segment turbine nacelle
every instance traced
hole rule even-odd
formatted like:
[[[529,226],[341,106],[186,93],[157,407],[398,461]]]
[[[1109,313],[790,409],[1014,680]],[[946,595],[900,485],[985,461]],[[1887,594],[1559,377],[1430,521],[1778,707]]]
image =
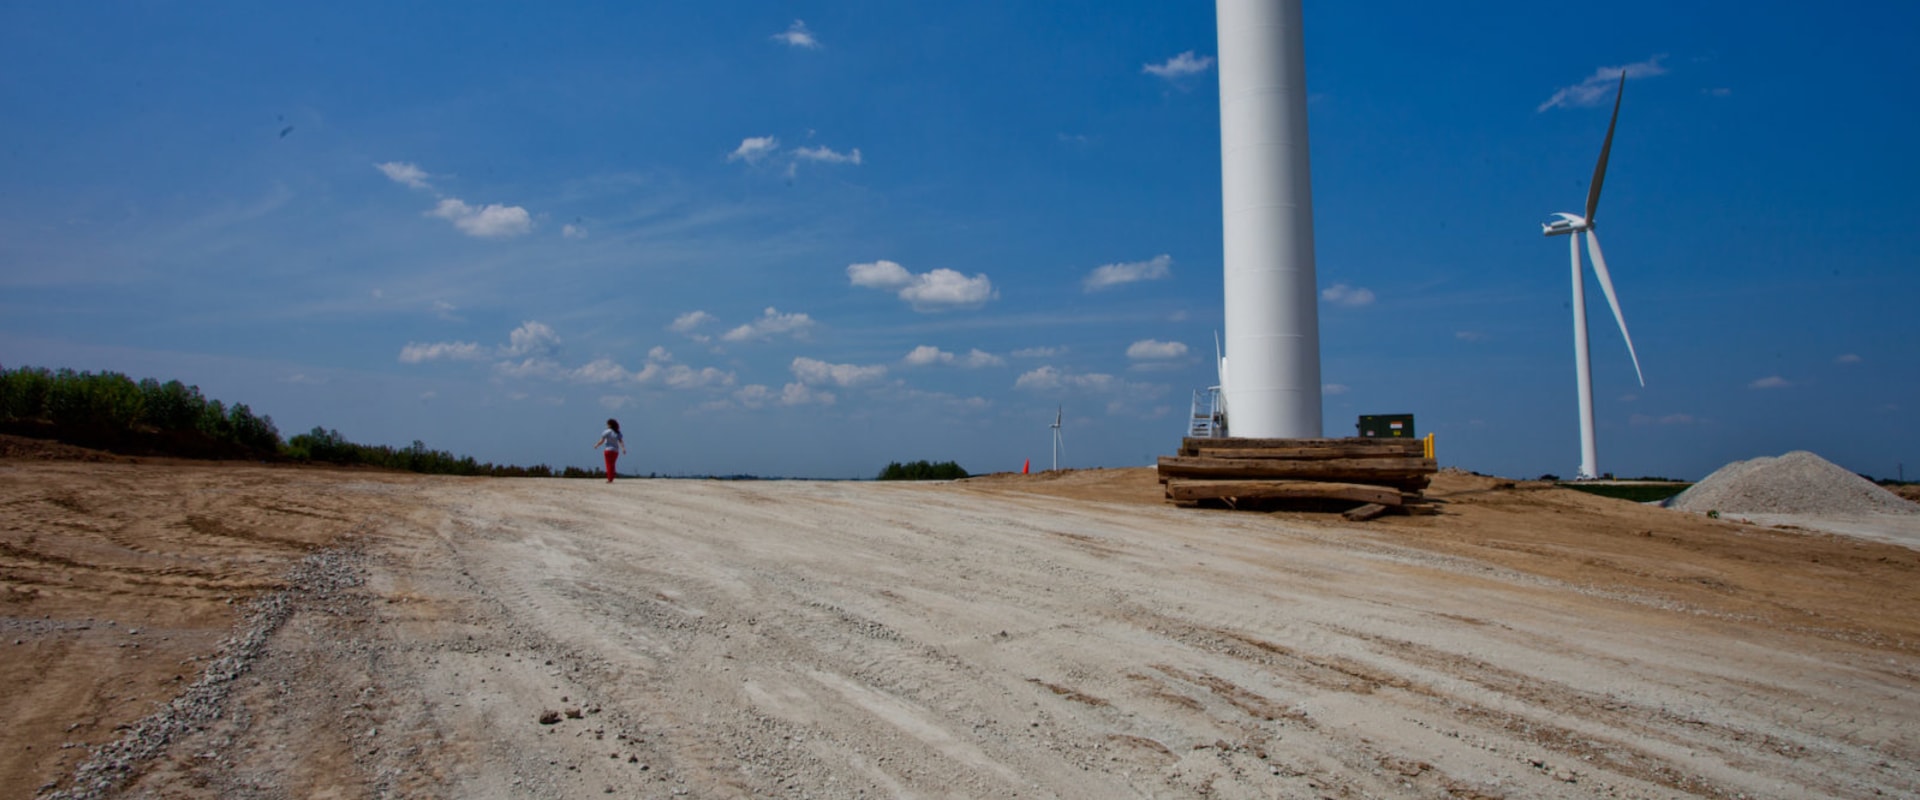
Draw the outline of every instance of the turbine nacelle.
[[[1576,233],[1591,229],[1591,224],[1583,217],[1566,213],[1556,213],[1555,215],[1558,219],[1542,225],[1544,235],[1549,237]]]

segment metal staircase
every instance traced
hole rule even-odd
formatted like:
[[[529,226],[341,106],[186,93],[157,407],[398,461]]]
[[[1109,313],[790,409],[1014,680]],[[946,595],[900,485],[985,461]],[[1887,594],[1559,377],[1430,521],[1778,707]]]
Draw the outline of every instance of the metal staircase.
[[[1207,389],[1194,391],[1190,415],[1188,438],[1218,438],[1226,436],[1226,415],[1220,387],[1214,386]]]

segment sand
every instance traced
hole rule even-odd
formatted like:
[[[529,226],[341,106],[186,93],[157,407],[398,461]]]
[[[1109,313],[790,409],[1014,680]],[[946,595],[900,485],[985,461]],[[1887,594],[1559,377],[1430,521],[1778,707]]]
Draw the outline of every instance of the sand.
[[[1444,514],[1349,525],[1332,516],[1183,510],[1161,504],[1151,470],[1115,470],[931,484],[453,479],[261,466],[102,463],[0,459],[0,635],[0,714],[0,795],[168,797],[1733,797],[1870,797],[1920,794],[1920,552],[1862,539],[1744,525],[1531,484],[1445,473],[1434,486]],[[107,748],[143,736],[155,746]]]

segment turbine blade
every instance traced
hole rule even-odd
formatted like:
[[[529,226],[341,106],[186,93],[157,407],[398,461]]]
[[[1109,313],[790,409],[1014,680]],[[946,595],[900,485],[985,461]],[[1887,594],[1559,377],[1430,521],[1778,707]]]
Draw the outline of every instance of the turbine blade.
[[[1586,233],[1588,247],[1599,282],[1629,349],[1640,385],[1644,387],[1645,383],[1630,334],[1626,324],[1595,232],[1590,229]]]
[[[1610,150],[1621,102],[1623,98],[1626,73],[1623,69],[1609,126],[1590,186],[1585,211],[1585,218],[1589,226],[1593,224],[1609,158]]]
[[[1216,350],[1217,380],[1217,384],[1224,392],[1226,381],[1226,361],[1221,348],[1219,331],[1215,331],[1214,335]]]

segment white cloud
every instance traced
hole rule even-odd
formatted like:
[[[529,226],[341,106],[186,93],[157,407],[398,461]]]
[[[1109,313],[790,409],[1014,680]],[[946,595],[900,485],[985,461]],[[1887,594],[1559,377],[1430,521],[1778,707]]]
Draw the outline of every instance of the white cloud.
[[[492,368],[497,377],[606,386],[663,384],[673,389],[688,390],[732,387],[736,381],[735,373],[711,367],[697,369],[672,363],[674,356],[666,348],[655,346],[648,351],[646,363],[638,370],[630,370],[615,360],[603,357],[575,367],[568,367],[557,359],[561,338],[549,325],[529,320],[510,333],[508,343],[494,348],[484,348],[476,343],[456,342],[423,344],[410,342],[401,352],[400,360],[408,364],[436,360],[494,361]]]
[[[1630,78],[1650,77],[1664,74],[1667,70],[1660,62],[1665,58],[1665,54],[1658,54],[1645,61],[1626,65],[1601,67],[1581,83],[1559,89],[1536,109],[1540,113],[1552,108],[1569,108],[1597,106],[1611,99],[1623,72]]]
[[[1112,375],[1097,373],[1069,373],[1047,364],[1021,375],[1015,381],[1015,389],[1047,392],[1074,389],[1096,392],[1109,392],[1124,384]]]
[[[1787,388],[1793,384],[1786,379],[1778,375],[1774,375],[1752,381],[1748,384],[1748,388],[1759,390]]]
[[[1014,350],[1011,355],[1017,358],[1051,358],[1063,355],[1067,352],[1068,348],[1064,347],[1033,347]]]
[[[1335,305],[1349,308],[1366,306],[1374,302],[1375,296],[1371,289],[1352,287],[1344,283],[1337,283],[1322,291],[1321,295],[1323,299]]]
[[[709,323],[716,321],[716,317],[703,310],[697,310],[680,314],[669,326],[669,330],[677,333],[690,334],[698,328]],[[706,337],[697,335],[695,338],[701,341],[705,341]]]
[[[897,292],[898,297],[908,302],[915,311],[933,312],[959,308],[979,307],[997,296],[986,274],[976,274],[970,278],[955,270],[939,268],[926,273],[914,274],[895,262],[882,260],[870,263],[848,265],[847,272],[852,285]]]
[[[736,379],[733,373],[709,367],[697,370],[683,365],[674,365],[664,370],[666,384],[673,389],[688,390],[718,387],[728,387],[734,385]]]
[[[966,368],[981,368],[997,366],[1002,366],[1006,363],[1003,358],[978,349],[971,349],[965,358],[960,361],[960,365]]]
[[[533,355],[551,355],[556,351],[561,340],[555,331],[544,323],[533,321],[527,321],[513,331],[509,338],[509,344],[501,349],[501,356],[509,358],[515,358]]]
[[[1704,88],[1701,90],[1702,94],[1712,97],[1721,98],[1732,96],[1732,88],[1722,87],[1715,87],[1713,88]]]
[[[634,376],[622,366],[610,359],[602,358],[571,370],[568,377],[576,381],[593,384],[617,383],[631,380]]]
[[[778,138],[771,136],[763,137],[750,137],[743,140],[737,149],[728,156],[727,161],[743,160],[750,164],[756,164],[767,156],[775,152],[778,146]]]
[[[733,395],[734,400],[745,408],[754,409],[760,408],[777,398],[768,387],[761,384],[749,384],[735,391]]]
[[[862,164],[862,155],[859,148],[854,148],[848,153],[838,153],[825,146],[820,146],[812,148],[799,148],[793,151],[794,155],[800,159],[817,162],[839,164],[849,164],[858,165]]]
[[[413,163],[401,162],[388,162],[373,165],[379,170],[386,175],[389,179],[416,189],[432,189],[428,179],[430,175]]]
[[[623,396],[602,396],[597,400],[601,406],[609,410],[616,411],[625,406],[631,401],[631,398]]]
[[[808,29],[803,20],[796,19],[785,32],[773,35],[772,39],[796,48],[809,49],[817,49],[822,46],[812,32]]]
[[[1145,261],[1108,264],[1096,268],[1083,281],[1083,291],[1092,292],[1139,281],[1164,279],[1170,275],[1171,256],[1165,253]]]
[[[519,361],[503,360],[494,365],[495,371],[502,376],[519,379],[558,379],[566,377],[568,371],[553,359],[542,357],[531,357]]]
[[[584,227],[574,224],[567,224],[563,226],[562,233],[563,237],[569,239],[583,239],[587,237],[588,233]]]
[[[1839,364],[1857,364],[1863,361],[1862,357],[1856,354],[1849,353],[1838,356],[1834,361]]]
[[[902,360],[909,366],[925,366],[937,363],[950,363],[955,358],[952,353],[942,351],[933,346],[923,345],[917,347]]]
[[[1485,332],[1471,331],[1457,331],[1455,335],[1456,339],[1471,343],[1480,343],[1488,340],[1489,336]]]
[[[772,307],[767,307],[760,318],[753,322],[741,325],[728,331],[721,337],[723,341],[738,342],[769,339],[781,335],[787,335],[797,339],[804,339],[815,323],[806,313],[782,314]]]
[[[1188,352],[1188,346],[1180,342],[1165,342],[1149,339],[1135,342],[1126,349],[1127,358],[1139,360],[1156,360],[1183,358]]]
[[[838,400],[834,393],[810,387],[803,383],[787,383],[780,392],[776,393],[766,385],[754,384],[743,387],[733,393],[733,399],[747,409],[758,409],[774,403],[787,406],[794,406],[814,404],[821,405],[832,405]]]
[[[940,350],[933,346],[923,345],[915,348],[902,361],[909,366],[925,366],[935,364],[957,365],[972,369],[1005,365],[1005,359],[975,348],[970,350],[964,358],[952,353]]]
[[[869,263],[858,263],[849,265],[846,270],[852,285],[887,290],[898,290],[911,284],[915,277],[900,264],[885,260]]]
[[[1106,410],[1109,415],[1149,418],[1165,413],[1163,405],[1158,399],[1168,393],[1170,387],[1163,384],[1134,383],[1101,373],[1073,373],[1048,365],[1023,374],[1015,381],[1015,388],[1042,394],[1059,396],[1076,394],[1102,396],[1107,400]]]
[[[1142,72],[1171,80],[1182,78],[1206,71],[1212,64],[1214,60],[1212,56],[1196,57],[1194,51],[1189,50],[1173,57],[1162,63],[1143,65]]]
[[[970,278],[954,270],[940,268],[918,276],[915,283],[899,291],[899,296],[907,301],[917,311],[936,311],[951,308],[971,308],[983,305],[995,296],[990,280],[983,274],[977,274]]]
[[[1323,394],[1330,396],[1344,395],[1350,391],[1350,387],[1343,384],[1333,383],[1328,383],[1323,385]]]
[[[415,343],[411,342],[404,346],[399,355],[399,362],[412,364],[438,360],[472,361],[485,359],[491,354],[477,343],[466,342]]]
[[[804,357],[796,357],[791,364],[791,371],[800,382],[811,385],[821,385],[830,384],[844,388],[875,382],[886,376],[888,369],[883,365],[862,366],[851,364],[835,364]]]
[[[834,404],[837,398],[833,393],[814,389],[802,383],[787,383],[783,388],[781,399],[782,404],[792,406],[809,404],[830,405]]]
[[[531,215],[522,207],[491,204],[480,207],[474,207],[456,198],[443,198],[435,208],[425,215],[448,220],[457,228],[468,235],[481,238],[504,238],[528,233],[532,228]]]

